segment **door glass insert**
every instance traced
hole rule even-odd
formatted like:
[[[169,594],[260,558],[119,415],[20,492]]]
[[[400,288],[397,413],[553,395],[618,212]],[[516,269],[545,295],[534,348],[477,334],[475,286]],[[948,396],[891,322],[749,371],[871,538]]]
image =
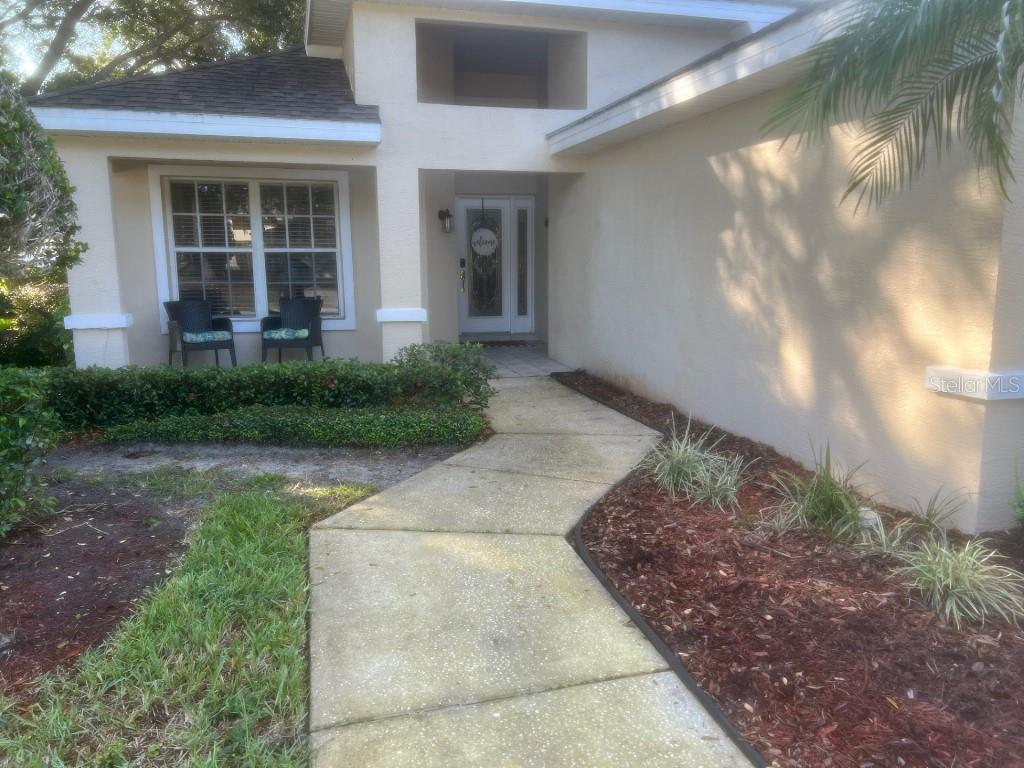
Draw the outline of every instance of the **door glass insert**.
[[[468,211],[467,275],[468,313],[470,317],[499,317],[503,315],[502,252],[502,210],[498,208],[478,208]]]
[[[528,256],[529,252],[528,211],[524,208],[516,208],[517,225],[516,253],[517,263],[517,315],[522,316],[529,315],[529,301],[528,296],[529,272]]]

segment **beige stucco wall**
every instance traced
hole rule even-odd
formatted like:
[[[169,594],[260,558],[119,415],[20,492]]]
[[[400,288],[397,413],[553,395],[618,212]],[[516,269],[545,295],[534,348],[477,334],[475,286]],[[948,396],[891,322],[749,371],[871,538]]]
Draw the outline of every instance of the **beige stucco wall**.
[[[584,175],[552,179],[550,245],[557,257],[551,261],[550,346],[556,359],[608,376],[643,394],[675,403],[696,416],[771,445],[806,462],[827,440],[838,459],[849,466],[865,463],[862,480],[888,500],[907,507],[914,496],[925,501],[938,487],[969,494],[957,523],[968,530],[1009,523],[1009,510],[979,496],[987,405],[938,395],[924,389],[925,366],[933,363],[988,369],[1002,237],[1002,199],[967,163],[948,160],[908,194],[871,213],[855,214],[852,204],[839,206],[851,141],[847,132],[837,129],[832,143],[807,151],[761,135],[759,127],[778,95],[768,94],[596,154]],[[1019,417],[1022,403],[999,404]]]
[[[541,339],[547,338],[548,272],[548,253],[547,230],[543,225],[547,215],[547,176],[534,174],[480,173],[432,170],[421,173],[421,207],[424,212],[421,229],[421,253],[426,254],[425,273],[425,306],[428,310],[427,338],[431,340],[456,340],[459,336],[458,289],[458,243],[456,231],[444,234],[437,216],[438,210],[449,209],[454,215],[456,197],[463,195],[526,196],[534,198],[535,207],[534,256],[534,334]]]
[[[62,138],[57,143],[75,185],[84,237],[90,246],[81,265],[71,271],[72,315],[131,313],[132,325],[124,330],[75,331],[76,358],[80,365],[161,364],[167,361],[167,336],[161,333],[149,193],[148,167],[165,163],[215,165],[228,160],[232,166],[323,168],[326,159],[351,160],[349,155],[325,152],[314,147],[279,149],[271,145],[162,140]],[[380,283],[376,181],[374,168],[365,166],[343,166],[349,175],[356,323],[355,330],[325,332],[325,345],[328,356],[381,360],[381,328],[374,315],[380,303]],[[260,360],[259,333],[238,333],[236,343],[240,364]],[[110,221],[110,236],[104,235],[104,223]]]

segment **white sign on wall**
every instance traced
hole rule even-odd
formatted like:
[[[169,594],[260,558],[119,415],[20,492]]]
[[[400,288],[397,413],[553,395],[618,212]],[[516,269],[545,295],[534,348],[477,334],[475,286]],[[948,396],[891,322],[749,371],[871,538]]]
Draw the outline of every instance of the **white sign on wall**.
[[[498,247],[498,237],[494,231],[486,227],[481,227],[473,231],[470,240],[470,247],[477,256],[488,257],[494,254]]]

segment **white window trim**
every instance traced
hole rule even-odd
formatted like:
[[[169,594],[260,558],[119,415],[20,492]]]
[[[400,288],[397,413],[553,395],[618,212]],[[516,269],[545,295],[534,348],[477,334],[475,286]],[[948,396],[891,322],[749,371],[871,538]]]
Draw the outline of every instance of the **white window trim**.
[[[349,182],[348,172],[340,170],[310,170],[267,167],[151,164],[147,167],[158,302],[157,310],[162,334],[166,334],[168,321],[163,303],[171,300],[175,289],[176,276],[171,257],[173,250],[168,229],[164,193],[164,179],[175,177],[230,179],[244,179],[252,183],[296,180],[334,182],[337,189],[338,213],[338,245],[340,253],[342,289],[345,312],[344,317],[324,317],[322,325],[323,331],[350,331],[356,329]],[[257,317],[253,319],[231,319],[235,333],[259,333],[260,318],[268,315],[264,258],[256,258],[258,234],[254,225],[253,262]],[[254,192],[250,187],[250,201]]]

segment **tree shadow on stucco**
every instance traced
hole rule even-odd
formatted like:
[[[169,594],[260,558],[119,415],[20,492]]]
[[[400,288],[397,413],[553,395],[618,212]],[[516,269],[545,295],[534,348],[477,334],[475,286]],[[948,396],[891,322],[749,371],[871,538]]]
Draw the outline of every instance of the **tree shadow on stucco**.
[[[924,367],[932,363],[965,364],[958,351],[980,345],[988,328],[979,310],[991,304],[994,265],[990,260],[1000,232],[996,194],[966,162],[929,170],[910,193],[891,199],[881,209],[855,211],[855,200],[841,203],[852,136],[837,128],[831,141],[817,146],[779,145],[782,136],[752,132],[746,111],[747,127],[737,130],[724,114],[702,118],[730,124],[724,131],[692,129],[686,150],[698,156],[715,183],[701,188],[703,227],[715,233],[714,240],[695,244],[708,250],[708,264],[699,288],[713,293],[698,327],[724,341],[705,353],[709,369],[732,378],[733,397],[712,399],[720,412],[698,414],[729,428],[749,432],[744,425],[755,424],[762,433],[753,435],[803,459],[810,458],[811,445],[828,443],[848,465],[864,464],[864,479],[875,488],[898,485],[922,494],[941,486],[953,489],[969,482],[969,476],[947,477],[947,449],[956,445],[957,435],[978,429],[978,414],[969,404],[944,402],[924,389]]]

